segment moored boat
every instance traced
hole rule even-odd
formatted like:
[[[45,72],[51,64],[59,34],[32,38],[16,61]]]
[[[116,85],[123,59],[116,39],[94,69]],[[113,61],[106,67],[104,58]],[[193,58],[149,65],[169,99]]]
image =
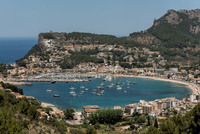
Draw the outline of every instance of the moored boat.
[[[54,94],[53,97],[61,97],[57,94]]]

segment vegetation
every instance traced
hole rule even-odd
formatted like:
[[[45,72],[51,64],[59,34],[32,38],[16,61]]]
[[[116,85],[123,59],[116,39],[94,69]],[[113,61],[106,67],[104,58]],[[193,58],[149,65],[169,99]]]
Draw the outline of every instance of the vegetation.
[[[10,89],[12,91],[20,94],[23,95],[23,91],[20,87],[19,89],[17,86],[7,83],[1,82],[0,83],[4,89]]]
[[[86,134],[97,134],[97,132],[93,126],[88,126],[86,130]]]
[[[157,125],[153,125],[156,127],[151,126],[148,130],[147,133],[147,134],[151,134],[155,133],[162,134],[164,133],[169,134],[187,133],[199,133],[200,131],[200,103],[194,107],[190,112],[188,112],[183,116],[180,114],[177,115],[169,118],[165,121],[164,121],[160,124],[158,128],[156,128]]]
[[[38,44],[37,44],[33,46],[24,57],[18,60],[16,60],[17,65],[21,67],[26,67],[26,62],[23,60],[26,59],[31,55],[35,55],[34,56],[38,55],[42,58],[40,59],[43,60],[49,59],[49,58],[46,53],[43,52]]]
[[[66,108],[64,111],[65,118],[68,119],[73,119],[75,111],[73,108]]]
[[[71,56],[69,57],[65,57],[65,59],[58,65],[60,65],[62,69],[70,69],[79,64],[82,63],[87,62],[85,63],[89,62],[98,63],[102,63],[104,62],[103,59],[95,58],[97,57],[92,57],[86,54],[79,52],[71,52]]]
[[[93,125],[97,123],[104,124],[114,124],[122,120],[123,111],[121,110],[105,109],[101,109],[103,110],[100,110],[95,113],[91,113],[88,118],[90,124],[94,124]]]
[[[59,121],[53,117],[50,117],[48,121],[45,117],[44,117],[40,119],[40,113],[36,110],[40,108],[42,108],[40,104],[37,100],[24,98],[20,98],[18,99],[8,91],[0,90],[0,132],[5,134],[10,133],[8,134],[17,133],[28,133],[33,129],[42,129],[42,127],[46,127],[46,130],[42,130],[43,132],[48,133],[48,131],[51,131],[51,129],[54,129],[55,133],[63,133],[67,132],[65,123],[61,121]],[[11,88],[11,90],[17,91],[15,86],[9,84],[5,84],[1,82],[2,86],[7,89],[7,88]],[[34,126],[34,128],[33,128],[29,126]]]
[[[42,33],[43,38],[48,39],[55,39],[55,38],[52,33]]]

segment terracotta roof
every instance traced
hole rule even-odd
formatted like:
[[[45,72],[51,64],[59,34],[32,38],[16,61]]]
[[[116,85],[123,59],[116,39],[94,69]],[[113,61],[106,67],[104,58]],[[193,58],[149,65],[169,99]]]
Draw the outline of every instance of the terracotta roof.
[[[125,106],[126,107],[132,108],[136,106],[134,104],[130,104]]]
[[[167,118],[165,117],[157,117],[157,119],[161,120],[165,120]]]
[[[84,106],[81,108],[86,109],[99,109],[99,106],[95,105],[90,105],[92,106]]]

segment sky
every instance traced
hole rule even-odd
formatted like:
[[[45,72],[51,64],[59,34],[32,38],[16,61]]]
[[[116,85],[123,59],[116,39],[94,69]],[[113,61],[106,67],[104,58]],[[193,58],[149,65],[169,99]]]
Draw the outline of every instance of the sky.
[[[38,34],[42,32],[48,32],[51,30],[54,32],[85,32],[101,34],[109,34],[117,36],[128,36],[130,33],[145,30],[152,26],[154,18],[158,19],[166,13],[170,9],[178,10],[181,9],[186,9],[188,10],[200,8],[200,0],[0,0],[0,38],[37,38]]]

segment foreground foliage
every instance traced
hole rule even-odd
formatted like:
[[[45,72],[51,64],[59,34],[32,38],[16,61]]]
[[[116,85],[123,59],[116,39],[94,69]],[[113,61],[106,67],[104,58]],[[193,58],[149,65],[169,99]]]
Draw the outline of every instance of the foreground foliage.
[[[7,90],[0,90],[0,133],[5,134],[13,134],[30,133],[45,132],[47,131],[48,133],[52,132],[59,133],[63,133],[67,131],[67,129],[65,123],[57,120],[56,118],[52,117],[50,117],[47,121],[47,118],[43,117],[44,118],[40,119],[40,113],[36,110],[42,108],[39,101],[38,101],[34,99],[20,98],[18,99]],[[4,87],[16,89],[18,87],[8,84],[1,83]],[[19,92],[16,90],[12,90],[17,92]],[[42,129],[46,128],[45,129],[45,130]]]
[[[177,134],[182,133],[187,134],[185,133],[198,134],[200,131],[200,103],[194,107],[190,112],[188,112],[183,116],[179,114],[176,116],[169,118],[165,121],[162,122],[159,126],[159,128],[151,127],[148,130],[147,134],[152,134],[156,133],[161,134],[165,133],[166,134]]]
[[[123,112],[122,110],[105,109],[104,109],[102,110],[100,110],[95,113],[91,113],[88,119],[90,124],[94,124],[93,125],[97,123],[104,124],[114,124],[122,120]]]

